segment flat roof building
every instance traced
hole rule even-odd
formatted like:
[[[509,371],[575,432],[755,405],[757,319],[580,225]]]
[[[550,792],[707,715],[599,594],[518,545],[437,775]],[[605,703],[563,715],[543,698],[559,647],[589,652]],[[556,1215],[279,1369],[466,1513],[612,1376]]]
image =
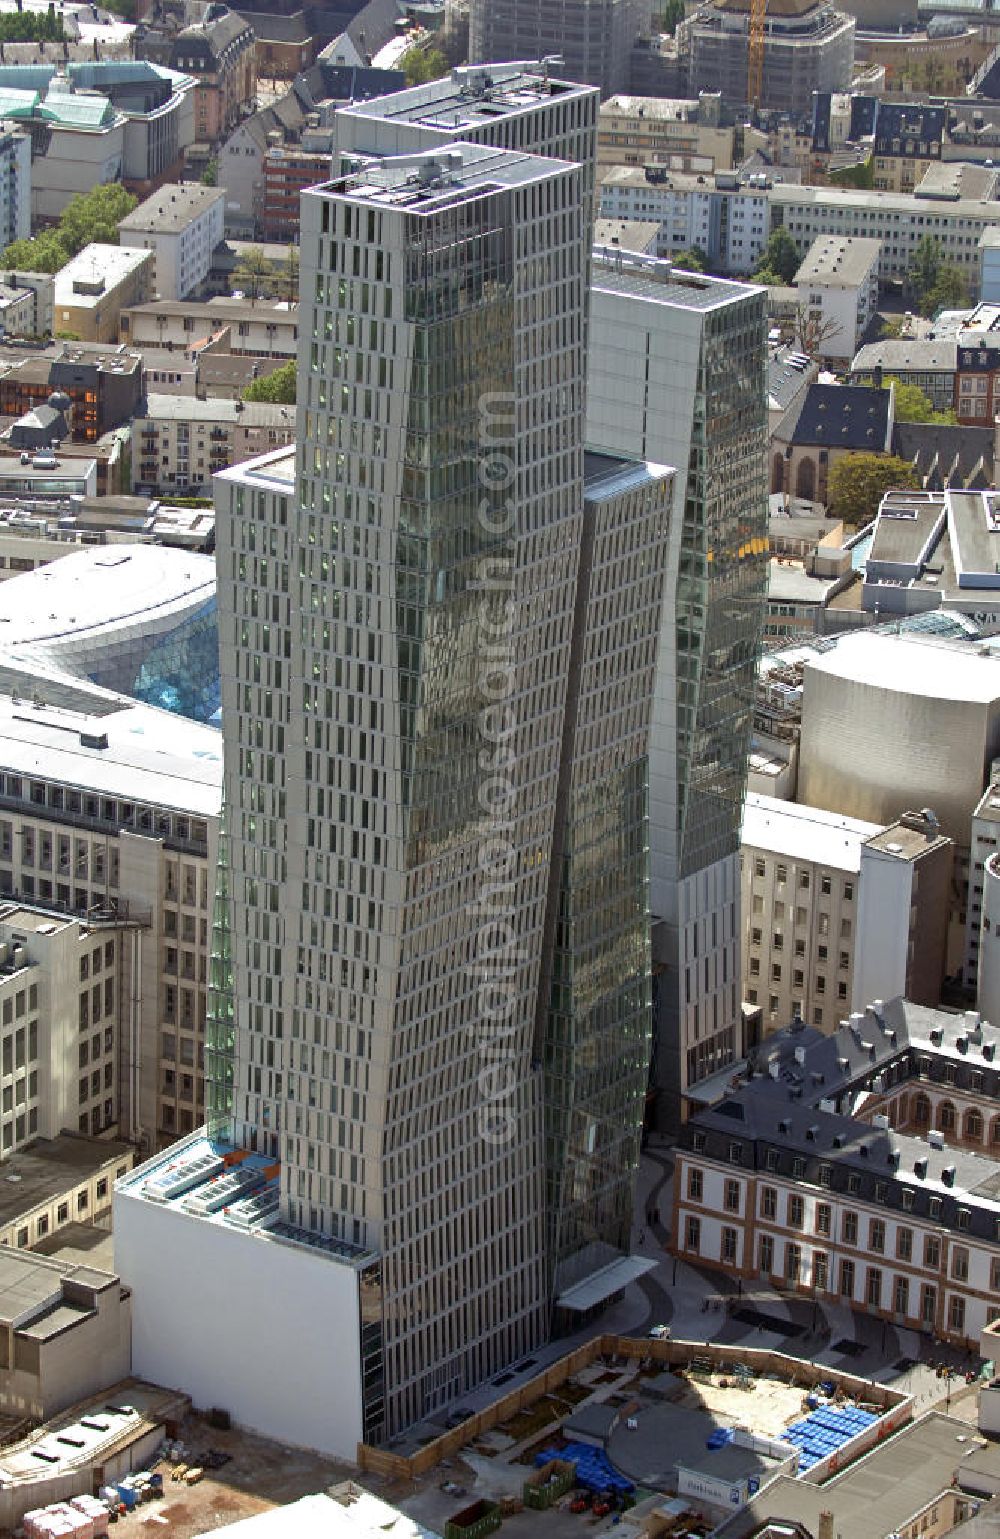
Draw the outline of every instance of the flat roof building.
[[[60,1262],[9,1248],[0,1252],[0,1382],[0,1414],[42,1421],[129,1375],[131,1360],[131,1298],[117,1276],[86,1265]]]
[[[55,275],[54,329],[82,342],[118,343],[120,311],[146,300],[151,294],[153,258],[148,252],[127,247],[93,243],[85,247]]]
[[[183,300],[199,288],[209,273],[215,248],[224,238],[225,188],[186,184],[164,184],[120,222],[119,229],[120,244],[124,247],[150,250],[154,253],[149,292],[157,298],[167,300]]]

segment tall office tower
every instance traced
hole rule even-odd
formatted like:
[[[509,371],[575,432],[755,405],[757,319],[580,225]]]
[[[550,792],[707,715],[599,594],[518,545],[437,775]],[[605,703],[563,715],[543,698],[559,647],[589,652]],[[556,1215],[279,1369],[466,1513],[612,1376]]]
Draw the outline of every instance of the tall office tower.
[[[626,1258],[651,1035],[646,762],[674,490],[670,470],[583,452],[588,251],[584,167],[481,146],[455,144],[436,153],[372,163],[304,196],[298,444],[217,478],[226,819],[214,976],[207,1041],[209,1131],[146,1166],[116,1193],[116,1260],[135,1291],[135,1371],[162,1376],[264,1432],[340,1452],[396,1434],[517,1359],[647,1265]],[[234,981],[231,1015],[224,987],[228,953]]]
[[[652,8],[650,0],[469,0],[469,60],[473,64],[503,60],[541,60],[558,57],[560,74],[565,78],[598,87],[603,97],[628,89],[632,48],[638,36],[649,33]]]
[[[587,443],[598,449],[678,466],[650,753],[650,822],[655,1008],[653,1080],[660,1126],[676,1126],[687,1089],[733,1061],[740,1051],[738,848],[754,685],[766,595],[767,541],[766,430],[766,295],[761,289],[672,271],[668,262],[595,252],[592,286],[587,411]]]
[[[335,154],[397,155],[436,148],[457,139],[581,163],[592,179],[595,162],[599,93],[593,86],[571,83],[572,77],[554,78],[543,61],[492,64],[456,68],[440,79],[363,102],[352,103],[337,112],[334,124],[334,150]]]
[[[650,1055],[652,1029],[648,826],[649,735],[661,623],[674,479],[672,470],[588,452],[585,458],[585,502],[570,671],[572,684],[564,739],[550,883],[550,895],[537,1040],[544,1068],[543,1095],[546,1165],[546,1248],[556,1325],[573,1322],[573,1310],[588,1309],[628,1281],[628,1254]]]

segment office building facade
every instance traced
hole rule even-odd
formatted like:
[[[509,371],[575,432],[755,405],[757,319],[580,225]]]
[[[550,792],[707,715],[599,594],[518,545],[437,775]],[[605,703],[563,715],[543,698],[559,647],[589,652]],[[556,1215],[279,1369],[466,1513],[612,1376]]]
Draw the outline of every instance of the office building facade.
[[[472,63],[503,60],[536,59],[559,56],[561,73],[568,79],[599,87],[603,97],[628,88],[632,46],[643,31],[648,34],[652,7],[648,0],[472,0],[469,9],[469,58]]]
[[[650,754],[650,822],[655,1008],[654,1084],[660,1125],[677,1124],[686,1088],[733,1061],[739,1051],[739,841],[756,667],[766,601],[767,545],[765,348],[766,298],[763,290],[672,272],[668,263],[597,253],[593,274],[588,389],[588,441],[593,447],[677,466]]]
[[[207,1037],[211,1145],[190,1139],[175,1158],[234,1148],[259,1186],[253,1211],[199,1224],[178,1212],[177,1267],[204,1266],[249,1235],[266,1267],[325,1262],[351,1381],[321,1432],[331,1450],[394,1436],[539,1345],[577,1284],[626,1259],[652,1032],[646,762],[673,496],[672,473],[652,463],[584,453],[588,168],[487,146],[463,145],[368,165],[304,196],[298,446],[219,476],[220,633],[226,732],[224,855]],[[155,1161],[122,1191],[117,1224],[123,1273],[137,1289],[139,1371],[159,1371],[157,1320],[188,1276],[153,1277],[146,1240],[161,1173]],[[247,1376],[244,1350],[225,1336],[214,1356],[227,1400],[249,1424],[289,1437],[294,1413],[268,1406]],[[275,1348],[314,1377],[303,1320],[290,1320]],[[199,1391],[205,1366],[193,1349],[172,1370]]]

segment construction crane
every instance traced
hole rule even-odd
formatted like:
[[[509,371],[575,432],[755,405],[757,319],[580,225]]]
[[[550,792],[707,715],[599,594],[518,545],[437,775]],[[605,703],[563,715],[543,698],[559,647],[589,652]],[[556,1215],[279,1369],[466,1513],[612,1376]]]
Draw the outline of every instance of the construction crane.
[[[760,106],[763,89],[765,43],[765,25],[767,0],[750,0],[749,11],[748,38],[747,95],[749,105],[754,109]]]

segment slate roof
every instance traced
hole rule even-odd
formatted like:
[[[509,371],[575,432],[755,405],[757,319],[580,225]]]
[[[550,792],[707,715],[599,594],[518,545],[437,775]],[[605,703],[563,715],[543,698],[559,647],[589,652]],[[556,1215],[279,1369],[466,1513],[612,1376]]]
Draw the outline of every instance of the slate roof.
[[[865,386],[812,384],[808,390],[792,436],[792,444],[826,446],[855,451],[881,452],[886,450],[889,436],[890,390]]]
[[[965,489],[985,489],[994,485],[995,434],[992,427],[966,426],[926,423],[896,422],[893,431],[892,451],[913,464],[925,490],[938,491],[948,488]]]

